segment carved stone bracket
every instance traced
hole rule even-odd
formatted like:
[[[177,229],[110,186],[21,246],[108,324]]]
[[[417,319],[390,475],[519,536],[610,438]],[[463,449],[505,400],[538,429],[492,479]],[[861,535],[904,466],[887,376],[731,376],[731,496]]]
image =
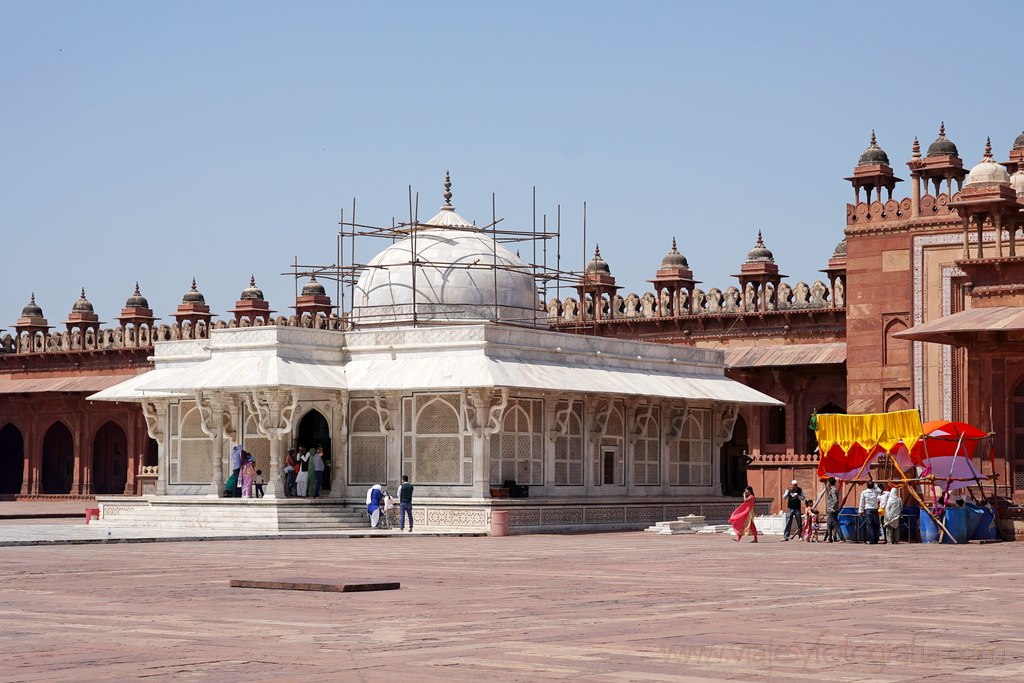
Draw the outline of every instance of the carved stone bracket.
[[[569,419],[572,413],[574,402],[572,399],[560,399],[556,401],[551,422],[551,427],[548,432],[549,439],[554,440],[559,437],[568,435],[569,425]],[[564,402],[565,408],[559,408]]]
[[[341,391],[330,395],[328,402],[332,409],[334,430],[339,436],[346,436],[348,432],[347,421],[347,412],[348,400],[347,392]]]
[[[257,415],[257,430],[260,435],[268,438],[277,437],[292,430],[293,424],[298,403],[298,396],[297,392],[285,390],[255,391],[246,396],[247,405],[250,411]]]
[[[666,431],[664,440],[666,445],[674,441],[678,441],[682,436],[684,426],[690,412],[690,408],[689,404],[685,404],[680,407],[675,406],[671,408],[669,415],[669,425]]]
[[[610,399],[599,399],[595,404],[589,432],[590,441],[597,442],[607,434],[607,425],[612,411],[614,407],[614,400]]]
[[[734,428],[739,416],[739,406],[736,404],[726,404],[723,408],[720,414],[720,421],[718,433],[718,438],[719,444],[723,444],[732,438]]]
[[[397,410],[397,406],[389,406],[391,397],[385,396],[384,392],[374,392],[374,399],[375,408],[379,419],[379,428],[382,434],[390,436],[394,434],[395,428],[392,419],[392,410]]]
[[[639,406],[635,408],[635,416],[633,428],[630,431],[629,438],[630,444],[635,444],[639,438],[643,437],[646,433],[646,427],[649,419],[653,417],[655,405],[651,403],[646,406]]]
[[[497,395],[491,389],[465,390],[463,398],[463,403],[467,427],[478,437],[488,437],[500,431],[504,412],[508,405],[509,392],[507,388],[501,388]]]
[[[164,403],[157,403],[142,401],[141,406],[149,437],[162,444],[164,437],[164,432],[163,427],[165,423],[167,411],[167,405]]]

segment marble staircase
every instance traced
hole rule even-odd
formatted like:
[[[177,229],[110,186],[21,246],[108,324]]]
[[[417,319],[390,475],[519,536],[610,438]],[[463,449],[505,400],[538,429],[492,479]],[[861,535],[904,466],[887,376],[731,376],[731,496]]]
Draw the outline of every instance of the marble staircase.
[[[186,496],[145,496],[137,498],[97,498],[97,504],[100,509],[100,523],[113,527],[150,527],[191,529],[200,528],[218,531],[261,532],[364,530],[368,529],[367,515],[364,508],[326,500],[286,499],[227,499]]]

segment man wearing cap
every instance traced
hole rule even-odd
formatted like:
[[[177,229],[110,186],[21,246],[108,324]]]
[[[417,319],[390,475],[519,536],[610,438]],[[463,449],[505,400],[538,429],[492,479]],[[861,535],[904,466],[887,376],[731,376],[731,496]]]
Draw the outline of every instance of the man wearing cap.
[[[797,479],[792,480],[789,488],[783,493],[783,500],[787,506],[783,541],[790,541],[790,530],[791,526],[795,521],[796,529],[796,539],[800,540],[802,536],[801,504],[805,499],[801,489],[798,485]]]

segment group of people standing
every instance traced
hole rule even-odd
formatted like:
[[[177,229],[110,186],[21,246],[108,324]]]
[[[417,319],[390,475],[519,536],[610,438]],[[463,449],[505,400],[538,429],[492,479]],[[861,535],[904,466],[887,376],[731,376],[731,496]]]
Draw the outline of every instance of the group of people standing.
[[[866,528],[866,539],[869,544],[877,544],[882,528],[885,533],[885,542],[893,545],[899,542],[900,531],[899,526],[903,507],[899,489],[894,483],[884,492],[882,485],[869,481],[859,500],[858,514],[864,521]],[[812,502],[806,499],[797,481],[793,480],[782,496],[786,511],[783,541],[789,541],[793,536],[798,540],[817,541],[820,528],[820,517]],[[826,510],[825,542],[846,542],[840,527],[839,518],[841,502],[835,478],[829,476],[824,494]],[[757,542],[757,530],[754,524],[756,499],[752,487],[748,486],[743,493],[744,501],[734,512],[729,520],[739,542],[744,535],[752,534],[753,542]]]
[[[324,450],[322,445],[318,444],[313,448],[307,450],[304,445],[299,445],[297,449],[289,449],[284,467],[285,497],[302,497],[319,498],[321,492],[326,465],[324,457]]]
[[[225,484],[223,497],[259,498],[264,496],[263,486],[264,482],[261,469],[257,469],[255,457],[250,453],[244,450],[241,445],[235,445],[230,452],[229,463],[231,474]]]
[[[367,491],[366,499],[367,511],[371,528],[391,528],[390,512],[393,507],[393,499],[385,487],[380,484],[374,484]],[[405,531],[406,520],[408,522],[408,531],[413,532],[412,499],[414,487],[410,482],[408,475],[403,475],[401,484],[398,489],[400,518],[400,530]]]

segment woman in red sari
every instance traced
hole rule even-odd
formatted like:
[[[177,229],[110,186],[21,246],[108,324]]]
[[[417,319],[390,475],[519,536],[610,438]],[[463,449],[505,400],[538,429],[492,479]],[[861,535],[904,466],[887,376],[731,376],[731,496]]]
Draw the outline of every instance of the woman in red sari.
[[[758,542],[758,537],[756,528],[754,523],[756,500],[752,486],[747,486],[743,493],[744,501],[732,514],[729,521],[736,535],[735,539],[738,543],[744,535],[748,533],[752,535],[754,543]]]

